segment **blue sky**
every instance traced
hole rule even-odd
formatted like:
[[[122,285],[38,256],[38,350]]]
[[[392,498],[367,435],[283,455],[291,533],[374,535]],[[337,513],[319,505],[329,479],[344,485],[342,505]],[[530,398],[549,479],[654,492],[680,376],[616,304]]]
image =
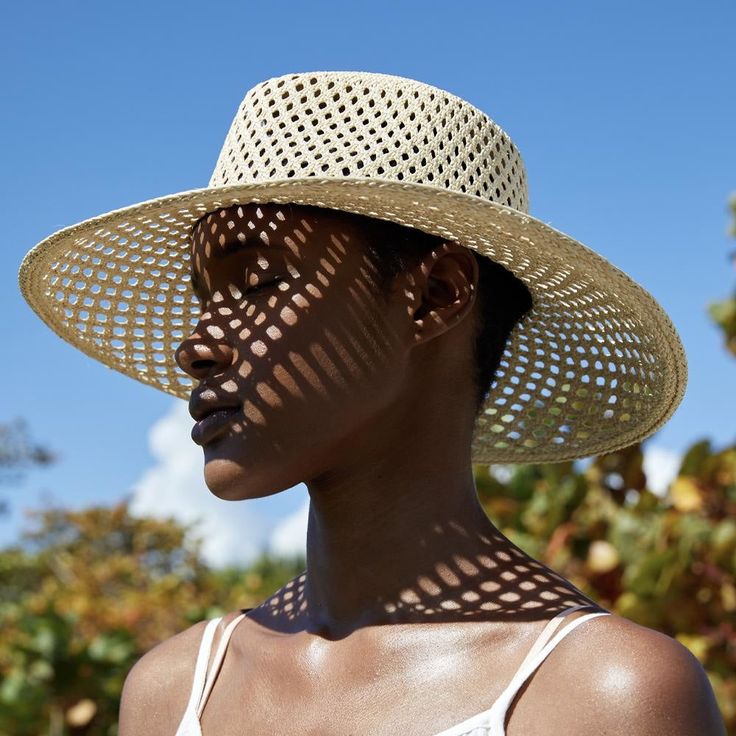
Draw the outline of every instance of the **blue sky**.
[[[16,536],[23,507],[55,502],[78,506],[120,499],[167,463],[151,444],[151,431],[181,410],[171,398],[93,362],[55,336],[28,308],[18,292],[16,273],[25,252],[51,232],[96,214],[157,196],[206,185],[234,113],[246,91],[260,80],[295,71],[360,69],[408,76],[445,88],[483,109],[510,134],[527,164],[531,213],[593,248],[645,285],[664,306],[682,335],[690,363],[690,382],[684,403],[651,444],[677,452],[704,435],[721,444],[734,441],[736,362],[727,356],[705,312],[708,301],[730,294],[735,278],[726,256],[736,245],[728,236],[727,198],[736,188],[736,101],[734,94],[736,4],[720,0],[699,4],[680,2],[561,3],[327,2],[282,3],[274,17],[266,3],[239,2],[13,3],[5,7],[0,63],[3,146],[0,188],[4,224],[0,263],[4,358],[0,399],[0,422],[25,417],[34,436],[58,452],[61,459],[53,468],[31,473],[21,486],[0,488],[14,512],[0,522],[0,543]],[[251,503],[250,512],[274,524],[303,508],[304,495],[299,489]]]

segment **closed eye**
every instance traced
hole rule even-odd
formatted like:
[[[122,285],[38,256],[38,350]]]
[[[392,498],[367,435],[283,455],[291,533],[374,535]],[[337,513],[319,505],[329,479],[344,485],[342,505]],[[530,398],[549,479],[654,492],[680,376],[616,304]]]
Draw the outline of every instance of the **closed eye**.
[[[278,277],[262,284],[260,283],[256,285],[249,287],[245,289],[244,294],[249,294],[267,289],[285,281],[285,277]]]

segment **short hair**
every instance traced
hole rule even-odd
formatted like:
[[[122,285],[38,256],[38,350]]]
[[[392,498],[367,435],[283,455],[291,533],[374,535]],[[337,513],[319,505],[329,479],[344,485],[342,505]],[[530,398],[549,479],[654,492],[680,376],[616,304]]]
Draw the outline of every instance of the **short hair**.
[[[506,343],[515,325],[522,320],[532,306],[532,298],[528,288],[521,280],[500,264],[470,249],[478,263],[479,277],[476,289],[477,313],[473,358],[475,368],[473,378],[476,396],[475,416],[479,414],[487,397],[502,357]],[[415,266],[432,248],[439,247],[446,239],[414,228],[375,218],[349,214],[358,220],[366,236],[368,252],[376,269],[376,279],[379,291],[387,295],[394,278],[401,272]]]

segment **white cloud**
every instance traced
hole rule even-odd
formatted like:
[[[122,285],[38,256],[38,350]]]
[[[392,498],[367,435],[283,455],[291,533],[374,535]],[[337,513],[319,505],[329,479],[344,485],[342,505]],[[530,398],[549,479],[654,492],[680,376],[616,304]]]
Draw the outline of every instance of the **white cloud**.
[[[274,554],[286,557],[306,554],[306,540],[309,506],[309,499],[307,498],[300,508],[277,524],[270,537],[269,544],[270,549]]]
[[[492,477],[500,483],[505,484],[510,482],[513,476],[514,470],[514,466],[509,464],[491,464],[489,467],[489,472]]]
[[[220,500],[210,492],[203,480],[203,454],[201,448],[194,444],[190,437],[192,423],[185,401],[176,401],[169,412],[152,426],[149,433],[149,445],[156,464],[145,472],[134,486],[134,494],[131,506],[131,513],[159,518],[173,517],[183,523],[199,522],[196,530],[203,539],[202,553],[206,561],[214,566],[239,563],[244,564],[253,559],[268,542],[269,525],[253,507],[251,502],[236,502]]]
[[[682,456],[676,452],[663,447],[645,445],[643,449],[643,467],[647,480],[647,486],[652,492],[661,497],[665,495],[669,486],[676,476],[682,460]]]

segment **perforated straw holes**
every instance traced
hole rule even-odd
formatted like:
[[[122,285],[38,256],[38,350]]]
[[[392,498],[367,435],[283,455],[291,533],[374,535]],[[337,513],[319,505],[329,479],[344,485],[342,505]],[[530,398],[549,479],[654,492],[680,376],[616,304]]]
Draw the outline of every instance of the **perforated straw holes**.
[[[77,341],[90,341],[121,366],[131,367],[143,374],[154,373],[161,385],[170,383],[170,356],[175,347],[174,341],[184,335],[184,319],[176,317],[177,304],[167,310],[168,294],[175,290],[179,294],[171,301],[184,303],[190,301],[186,285],[178,282],[185,262],[179,246],[186,238],[171,239],[142,230],[139,223],[120,223],[116,232],[105,228],[97,229],[91,238],[78,238],[75,242],[76,250],[67,251],[62,258],[51,264],[48,281],[56,302],[63,305],[64,324],[75,331]]]
[[[412,80],[378,79],[383,75],[337,74],[317,76],[295,75],[262,83],[249,92],[238,110],[219,157],[210,186],[223,186],[266,178],[277,179],[310,176],[384,178],[437,185],[489,199],[526,212],[527,207],[525,174],[520,156],[507,135],[484,114],[461,99]]]

